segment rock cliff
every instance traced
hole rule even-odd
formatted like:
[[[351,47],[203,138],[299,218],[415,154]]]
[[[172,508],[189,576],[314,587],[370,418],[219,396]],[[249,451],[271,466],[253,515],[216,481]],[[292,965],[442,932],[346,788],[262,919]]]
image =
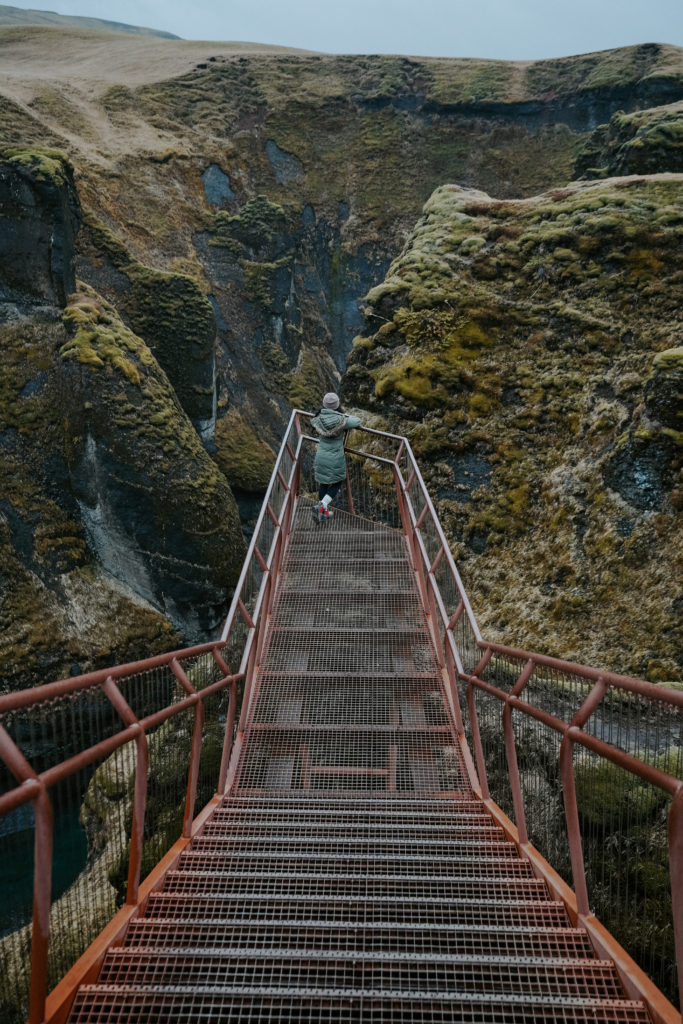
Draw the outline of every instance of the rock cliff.
[[[69,154],[81,205],[73,269],[81,284],[64,317],[60,308],[75,291],[71,279],[60,285],[60,255],[43,249],[43,269],[29,277],[52,282],[43,312],[8,279],[18,316],[42,316],[29,352],[6,360],[6,407],[34,417],[36,435],[52,430],[60,453],[30,472],[34,508],[48,492],[68,522],[69,551],[81,576],[92,564],[120,576],[187,638],[202,627],[196,609],[219,609],[222,581],[232,578],[225,545],[237,552],[236,520],[227,485],[248,496],[263,491],[291,405],[315,407],[322,391],[339,386],[355,336],[361,336],[343,386],[360,407],[409,429],[444,512],[456,548],[481,581],[481,617],[504,636],[659,677],[671,677],[670,639],[617,658],[612,639],[585,644],[590,600],[629,590],[624,545],[645,550],[650,564],[670,552],[662,533],[675,499],[675,447],[669,397],[675,390],[676,296],[675,178],[621,189],[609,175],[679,172],[683,58],[676,47],[652,44],[558,60],[526,62],[320,55],[239,44],[189,43],[35,27],[0,28],[3,79],[0,130],[8,146],[55,146]],[[526,519],[548,467],[526,465],[526,455],[499,454],[507,475],[498,477],[489,430],[509,430],[508,452],[527,450],[516,439],[525,418],[553,425],[558,451],[570,449],[611,500],[626,503],[613,541],[601,540],[605,564],[625,574],[600,596],[576,569],[597,535],[591,520],[594,489],[578,474],[573,503],[559,502],[576,529],[558,529],[557,546],[570,545],[568,577],[535,582],[551,591],[524,602],[523,625],[513,637],[505,628],[516,618],[490,565],[523,541]],[[435,242],[443,265],[412,290],[398,287],[390,265],[406,244],[417,258],[423,227],[412,233],[426,201],[429,216],[454,195],[467,207]],[[33,534],[10,501],[7,549],[34,594]],[[2,444],[18,465],[30,465],[26,435],[9,423]],[[200,541],[183,510],[196,497],[188,480],[200,480],[202,525],[215,540]],[[623,359],[629,387],[596,381],[607,370],[601,352]],[[528,343],[526,381],[489,372],[487,359],[513,366]],[[591,410],[594,390],[621,428],[596,431]],[[6,350],[24,351],[28,329],[8,322]],[[27,617],[25,602],[4,605],[8,632]],[[462,496],[491,485],[491,496],[478,509]],[[179,507],[165,510],[158,491],[165,478]],[[536,373],[551,375],[540,397],[528,399]],[[149,487],[134,501],[140,473],[150,465]],[[364,320],[361,298],[369,292],[371,313],[386,320]],[[48,583],[41,607],[62,607]],[[604,186],[571,185],[578,177],[605,179]],[[565,631],[562,603],[574,600]],[[465,192],[434,192],[449,181]],[[23,650],[32,651],[40,631],[35,629]],[[59,214],[67,227],[71,198]],[[111,438],[108,421],[127,434]],[[630,197],[647,193],[636,212]],[[661,590],[670,570],[661,560]],[[488,420],[503,407],[510,416]]]
[[[526,200],[499,200],[475,190],[445,185],[431,197],[414,232],[384,281],[367,295],[366,331],[356,339],[344,380],[344,395],[393,430],[407,434],[415,448],[486,634],[515,646],[530,647],[660,681],[680,679],[680,595],[675,586],[681,567],[683,331],[680,320],[683,235],[683,176],[670,174],[573,184]]]
[[[11,149],[0,152],[0,206],[2,210],[0,290],[0,347],[2,351],[0,434],[0,672],[3,687],[39,682],[109,663],[139,657],[206,633],[220,621],[244,551],[236,505],[224,476],[209,457],[168,378],[146,344],[124,325],[116,311],[88,285],[75,286],[74,241],[81,217],[69,161],[57,151]],[[193,299],[206,305],[205,320],[214,318],[209,304],[187,287]],[[159,281],[150,273],[152,297]]]

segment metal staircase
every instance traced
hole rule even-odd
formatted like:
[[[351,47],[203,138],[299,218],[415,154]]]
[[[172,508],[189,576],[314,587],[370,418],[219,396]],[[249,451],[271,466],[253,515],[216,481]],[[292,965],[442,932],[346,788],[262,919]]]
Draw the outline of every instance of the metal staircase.
[[[479,1022],[645,1022],[651,1019],[643,1004],[626,997],[612,961],[597,958],[586,931],[572,926],[564,904],[556,899],[473,792],[404,534],[340,510],[329,523],[317,524],[309,500],[297,504],[243,722],[243,734],[229,770],[227,794],[129,926],[121,943],[109,949],[96,982],[80,986],[69,1017],[71,1024],[258,1021]]]

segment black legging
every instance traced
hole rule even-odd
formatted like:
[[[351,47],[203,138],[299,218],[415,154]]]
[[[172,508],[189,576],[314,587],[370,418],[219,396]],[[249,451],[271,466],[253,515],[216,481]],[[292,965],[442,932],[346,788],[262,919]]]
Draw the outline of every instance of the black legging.
[[[319,484],[318,494],[321,501],[327,494],[333,501],[339,492],[344,481],[340,481],[333,484]]]

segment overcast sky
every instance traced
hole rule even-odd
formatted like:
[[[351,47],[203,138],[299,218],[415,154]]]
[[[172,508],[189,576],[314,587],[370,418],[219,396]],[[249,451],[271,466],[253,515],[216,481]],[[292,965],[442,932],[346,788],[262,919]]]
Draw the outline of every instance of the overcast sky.
[[[465,0],[235,0],[49,0],[44,4],[31,0],[12,0],[10,6],[54,11],[61,14],[95,17],[165,30],[187,39],[261,42],[336,53],[395,53],[419,55],[520,59],[564,56],[646,42],[663,42],[683,46],[683,0]]]

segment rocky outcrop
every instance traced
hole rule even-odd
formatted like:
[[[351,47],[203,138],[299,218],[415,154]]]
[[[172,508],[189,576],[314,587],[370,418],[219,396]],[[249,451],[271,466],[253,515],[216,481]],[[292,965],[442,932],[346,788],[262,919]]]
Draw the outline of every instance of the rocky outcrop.
[[[291,406],[316,406],[323,391],[339,387],[354,336],[361,336],[343,385],[361,406],[410,431],[464,563],[480,558],[491,574],[495,554],[523,541],[530,509],[559,493],[557,557],[544,555],[539,593],[527,589],[518,609],[519,640],[538,640],[549,620],[554,650],[629,668],[615,653],[615,624],[601,649],[586,643],[598,548],[625,566],[628,551],[657,550],[661,520],[677,505],[677,449],[653,357],[675,345],[678,207],[664,178],[645,186],[604,182],[605,193],[571,185],[577,148],[587,146],[578,170],[667,169],[677,153],[671,130],[683,95],[683,61],[677,48],[651,44],[553,61],[523,63],[241,51],[218,45],[200,61],[188,43],[169,49],[162,82],[151,72],[106,88],[93,80],[78,98],[57,68],[49,91],[24,82],[0,109],[0,126],[9,142],[63,141],[74,158],[84,224],[76,243],[77,275],[85,284],[64,323],[54,304],[29,346],[24,326],[4,347],[18,353],[5,361],[7,485],[26,492],[3,507],[16,563],[35,573],[35,527],[18,507],[56,509],[40,554],[64,575],[101,565],[126,581],[188,636],[204,628],[193,608],[219,614],[222,583],[206,566],[221,565],[237,524],[225,481],[252,497],[263,491]],[[436,235],[412,230],[426,200],[444,181],[457,181],[468,196],[446,227],[434,198],[426,208]],[[639,634],[630,670],[671,677],[668,654]],[[482,615],[505,637],[504,590],[496,585]],[[606,524],[591,511],[602,491],[623,510]],[[627,591],[614,568],[601,601]],[[194,476],[201,482],[200,527],[193,526]],[[370,292],[372,316],[366,328],[358,299]],[[110,81],[124,42],[112,35]],[[36,574],[52,604],[52,574]],[[387,270],[408,239],[399,275]],[[648,150],[646,165],[629,163],[636,150]],[[38,457],[35,436],[52,437]],[[31,465],[27,481],[14,469]]]
[[[65,391],[66,443],[71,485],[90,544],[110,574],[127,582],[135,592],[157,606],[190,638],[196,638],[218,624],[230,586],[235,583],[244,550],[237,509],[226,480],[205,451],[198,436],[181,409],[175,393],[144,342],[125,328],[113,309],[85,286],[63,314],[71,336],[60,351]]]
[[[653,109],[629,114],[619,111],[612,116],[607,124],[600,125],[591,135],[583,147],[575,165],[575,176],[593,179],[613,175],[648,174],[669,171],[679,173],[683,172],[683,105],[679,102]]]
[[[216,411],[216,323],[212,306],[193,278],[185,274],[158,271],[135,260],[113,233],[104,227],[90,211],[86,211],[76,264],[77,272],[86,274],[101,295],[115,299],[119,313],[129,327],[145,341],[168,378],[182,407],[203,439],[211,443],[215,431]]]
[[[63,155],[49,150],[27,150],[18,148],[5,150],[0,157],[0,211],[2,215],[0,230],[0,304],[10,303],[14,300],[56,306],[65,304],[66,296],[75,289],[73,259],[74,243],[80,220],[80,205],[73,178],[73,169]]]
[[[236,506],[225,478],[208,455],[150,348],[124,325],[114,309],[86,285],[62,309],[65,290],[74,287],[74,235],[80,210],[71,167],[64,154],[13,150],[0,157],[3,217],[0,246],[18,245],[18,260],[4,270],[0,330],[2,357],[0,424],[0,674],[3,688],[27,685],[109,664],[142,657],[207,634],[221,618],[245,550]],[[202,308],[196,284],[188,283],[189,300]],[[213,317],[207,302],[206,322]]]
[[[674,174],[571,185],[525,201],[495,200],[481,192],[445,185],[432,196],[414,233],[384,281],[367,296],[367,328],[356,341],[343,382],[345,398],[412,440],[486,633],[517,646],[540,648],[578,661],[605,665],[658,681],[682,677],[676,633],[681,600],[672,584],[680,558],[681,467],[679,274],[683,221],[678,202],[683,178]]]

